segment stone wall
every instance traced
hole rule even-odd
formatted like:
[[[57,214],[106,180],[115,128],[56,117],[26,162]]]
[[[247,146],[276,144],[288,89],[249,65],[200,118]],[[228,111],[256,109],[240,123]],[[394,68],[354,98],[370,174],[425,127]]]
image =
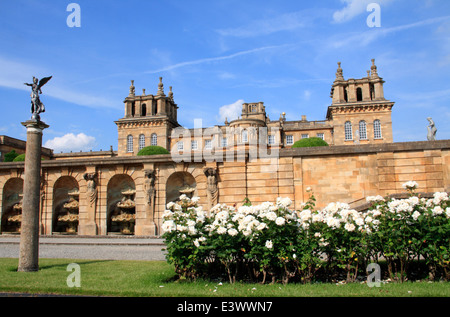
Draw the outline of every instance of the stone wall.
[[[275,201],[277,197],[290,197],[296,209],[309,198],[308,186],[317,198],[318,209],[333,201],[350,203],[354,206],[365,203],[366,196],[403,193],[402,183],[411,180],[418,182],[420,192],[450,191],[450,139],[431,142],[415,142],[289,149],[280,149],[279,158],[265,158],[251,159],[248,155],[243,159],[226,160],[222,162],[174,162],[169,154],[146,157],[98,157],[75,159],[46,160],[42,162],[43,178],[41,208],[41,234],[53,234],[56,189],[68,191],[75,187],[79,188],[79,220],[78,235],[109,235],[108,220],[110,216],[112,205],[116,204],[124,183],[135,190],[135,220],[134,234],[144,236],[159,235],[162,215],[169,200],[167,193],[182,186],[183,177],[187,177],[189,185],[196,187],[193,194],[200,197],[200,203],[205,209],[209,208],[205,168],[217,170],[218,202],[239,206],[247,196],[254,205],[266,201]],[[23,163],[0,163],[0,209],[2,214],[8,210],[14,187],[10,180],[23,179]],[[148,204],[145,173],[150,170],[155,172],[155,189],[154,208]],[[95,174],[96,194],[92,204],[92,194],[86,173]],[[58,205],[63,202],[58,198]],[[17,188],[18,195],[22,189]]]

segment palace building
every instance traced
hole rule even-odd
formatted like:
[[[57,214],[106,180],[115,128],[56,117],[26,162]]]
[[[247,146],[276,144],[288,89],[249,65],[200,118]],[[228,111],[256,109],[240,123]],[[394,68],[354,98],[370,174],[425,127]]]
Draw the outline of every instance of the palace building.
[[[410,180],[418,181],[421,192],[450,191],[450,140],[393,143],[391,112],[395,103],[385,98],[383,89],[384,81],[378,74],[374,59],[366,77],[358,79],[345,79],[340,62],[331,89],[331,102],[323,121],[310,121],[304,116],[295,121],[287,121],[283,112],[276,120],[269,119],[264,102],[244,103],[239,118],[214,127],[196,127],[189,129],[179,126],[177,115],[178,107],[171,86],[167,95],[161,77],[156,93],[137,95],[133,80],[124,103],[124,117],[115,121],[118,131],[118,150],[55,154],[49,149],[42,150],[46,159],[42,161],[40,215],[40,231],[42,235],[62,234],[101,235],[121,234],[145,236],[160,236],[162,217],[166,204],[177,199],[182,194],[199,197],[201,206],[207,210],[219,203],[240,205],[247,198],[253,203],[275,200],[279,197],[289,197],[293,202],[292,208],[298,208],[310,197],[309,187],[313,191],[319,208],[336,201],[349,203],[353,207],[364,205],[366,196],[398,194],[403,191],[401,184]],[[12,234],[20,232],[24,169],[23,162],[0,163],[0,188],[1,234]],[[2,157],[12,149],[24,153],[24,141],[0,135],[0,150]],[[330,146],[304,148],[291,148],[297,140],[316,136],[326,141]],[[146,146],[159,146],[168,150],[170,154],[138,156],[138,152]]]

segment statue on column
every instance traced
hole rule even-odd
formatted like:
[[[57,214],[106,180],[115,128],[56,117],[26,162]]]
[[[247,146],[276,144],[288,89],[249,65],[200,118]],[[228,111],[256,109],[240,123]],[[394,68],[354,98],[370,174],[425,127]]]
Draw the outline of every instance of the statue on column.
[[[33,76],[33,83],[29,84],[30,83],[24,83],[25,85],[30,86],[32,90],[31,95],[31,107],[32,119],[38,120],[39,122],[40,118],[39,114],[43,112],[45,112],[45,106],[40,100],[39,94],[42,94],[41,88],[52,78],[52,76],[43,78],[40,80],[37,78]]]
[[[218,189],[217,170],[213,168],[205,168],[204,171],[205,175],[207,178],[207,196],[209,207],[210,208],[214,207],[218,202]]]
[[[435,124],[431,117],[428,117],[427,119],[429,123],[428,128],[428,132],[427,137],[428,141],[434,141],[436,140],[436,136],[437,128],[436,129]]]

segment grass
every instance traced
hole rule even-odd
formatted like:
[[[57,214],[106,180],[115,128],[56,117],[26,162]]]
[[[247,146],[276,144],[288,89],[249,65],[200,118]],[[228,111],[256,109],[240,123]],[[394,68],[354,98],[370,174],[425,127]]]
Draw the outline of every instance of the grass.
[[[95,260],[40,259],[40,272],[30,273],[17,272],[18,259],[0,258],[0,292],[40,294],[57,294],[132,297],[342,297],[450,297],[450,282],[420,282],[392,283],[382,284],[379,288],[357,283],[342,285],[327,283],[307,285],[295,284],[284,285],[280,284],[268,285],[241,283],[230,284],[225,282],[200,280],[195,282],[175,280],[175,274],[172,266],[162,261],[117,261]],[[66,281],[71,272],[66,270],[69,263],[76,263],[80,265],[81,271],[81,288],[69,288]]]

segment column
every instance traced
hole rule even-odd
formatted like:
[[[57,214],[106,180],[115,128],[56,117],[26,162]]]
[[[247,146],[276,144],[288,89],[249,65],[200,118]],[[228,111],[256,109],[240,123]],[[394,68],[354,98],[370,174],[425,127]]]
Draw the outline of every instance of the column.
[[[18,271],[25,272],[31,272],[38,271],[39,267],[38,263],[39,255],[39,219],[41,168],[41,163],[42,131],[49,126],[37,119],[27,121],[22,123],[27,129],[27,139],[26,148],[25,169],[23,198],[22,209],[22,217],[19,262]]]

